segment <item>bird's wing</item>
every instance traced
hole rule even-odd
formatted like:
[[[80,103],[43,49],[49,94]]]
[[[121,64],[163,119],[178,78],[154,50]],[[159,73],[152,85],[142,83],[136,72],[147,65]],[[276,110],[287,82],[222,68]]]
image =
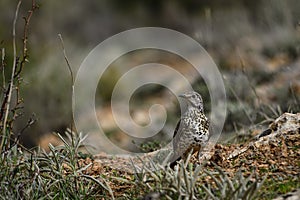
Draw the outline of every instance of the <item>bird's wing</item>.
[[[174,139],[177,134],[178,133],[180,128],[181,121],[180,119],[177,123],[176,127],[174,131],[173,138]]]
[[[173,148],[174,150],[177,149],[177,145],[180,139],[181,138],[185,128],[184,125],[184,123],[182,123],[182,120],[179,120],[174,131],[173,140]]]
[[[173,155],[171,159],[170,158],[171,163],[170,166],[173,170],[174,169],[174,165],[175,166],[177,161],[181,159],[181,156],[177,154],[178,146],[177,148],[178,142],[179,140],[182,132],[182,128],[181,121],[180,119],[177,123],[176,127],[174,131],[173,138]]]

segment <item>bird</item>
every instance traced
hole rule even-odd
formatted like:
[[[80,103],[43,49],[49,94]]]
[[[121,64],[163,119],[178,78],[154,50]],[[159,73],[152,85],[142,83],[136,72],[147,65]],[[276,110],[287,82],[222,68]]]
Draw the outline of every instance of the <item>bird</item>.
[[[209,139],[209,119],[205,116],[204,111],[203,102],[202,98],[200,94],[194,91],[189,91],[178,96],[187,101],[187,109],[181,117],[177,124],[177,125],[174,131],[173,140],[173,154],[170,160],[170,166],[173,170],[179,160],[182,158],[185,160],[188,154],[192,151],[194,153],[198,151],[198,159],[200,159],[201,151],[207,143]]]

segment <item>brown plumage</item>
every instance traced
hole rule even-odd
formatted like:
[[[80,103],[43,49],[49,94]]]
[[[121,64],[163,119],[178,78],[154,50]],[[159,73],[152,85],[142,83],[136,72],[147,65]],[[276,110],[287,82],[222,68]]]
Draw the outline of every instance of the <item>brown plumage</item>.
[[[199,159],[201,149],[205,146],[209,138],[209,122],[207,118],[204,113],[203,104],[201,95],[194,91],[191,91],[179,96],[187,100],[188,105],[186,112],[182,116],[177,125],[174,132],[173,141],[173,155],[170,160],[171,164],[170,165],[172,169],[181,158],[186,158],[187,154],[193,149],[193,153],[198,151],[198,157]]]

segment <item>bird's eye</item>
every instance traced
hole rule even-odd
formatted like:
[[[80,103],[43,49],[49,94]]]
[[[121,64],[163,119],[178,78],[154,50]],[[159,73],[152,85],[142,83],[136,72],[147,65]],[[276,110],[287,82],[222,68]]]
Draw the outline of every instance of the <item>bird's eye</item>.
[[[192,98],[196,98],[196,95],[192,95]]]

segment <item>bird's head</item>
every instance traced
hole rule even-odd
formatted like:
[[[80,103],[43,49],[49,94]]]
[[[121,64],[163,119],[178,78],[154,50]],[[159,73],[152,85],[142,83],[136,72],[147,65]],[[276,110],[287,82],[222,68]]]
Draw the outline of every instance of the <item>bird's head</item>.
[[[181,97],[187,100],[190,107],[191,106],[195,108],[197,108],[202,112],[204,112],[203,105],[203,101],[201,95],[194,91],[189,91],[191,92],[187,92],[183,94],[179,95],[179,97]]]

